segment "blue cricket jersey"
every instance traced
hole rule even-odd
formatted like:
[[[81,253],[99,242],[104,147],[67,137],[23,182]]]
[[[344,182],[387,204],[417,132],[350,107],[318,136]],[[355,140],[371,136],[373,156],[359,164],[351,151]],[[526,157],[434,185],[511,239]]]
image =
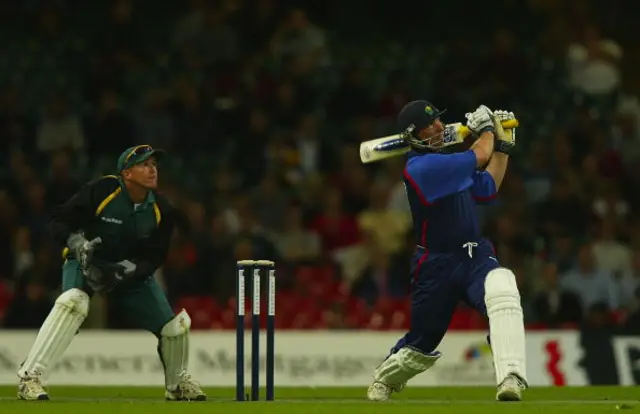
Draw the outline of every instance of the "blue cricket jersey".
[[[449,154],[410,152],[404,171],[404,181],[411,209],[416,243],[432,252],[452,252],[461,249],[465,243],[482,241],[475,202],[485,202],[495,198],[497,190],[494,180],[488,172],[476,170],[476,157],[471,149],[464,152]]]

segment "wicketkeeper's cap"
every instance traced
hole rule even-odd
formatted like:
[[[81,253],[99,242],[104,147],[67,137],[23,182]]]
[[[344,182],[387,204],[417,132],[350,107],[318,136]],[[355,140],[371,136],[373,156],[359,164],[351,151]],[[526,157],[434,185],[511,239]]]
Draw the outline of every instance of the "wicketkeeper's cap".
[[[165,156],[165,151],[161,149],[155,149],[149,145],[139,145],[129,148],[122,152],[118,158],[117,165],[117,171],[120,172],[135,165],[143,162],[152,156],[155,156],[159,160]]]
[[[429,126],[447,110],[440,110],[428,101],[424,100],[418,100],[410,102],[404,106],[398,115],[398,125],[401,131],[404,131],[412,125],[414,126],[414,133],[416,134],[421,130]]]

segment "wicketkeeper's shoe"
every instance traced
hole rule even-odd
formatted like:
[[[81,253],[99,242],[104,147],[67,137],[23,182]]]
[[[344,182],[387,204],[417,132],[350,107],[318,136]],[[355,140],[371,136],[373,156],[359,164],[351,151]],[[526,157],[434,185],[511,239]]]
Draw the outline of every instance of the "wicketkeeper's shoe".
[[[191,375],[185,372],[181,374],[180,382],[174,390],[166,389],[165,396],[166,400],[171,401],[207,401],[207,396],[196,382],[192,380]]]
[[[522,397],[522,390],[526,389],[527,385],[525,381],[515,374],[510,374],[502,381],[498,388],[496,396],[496,400],[501,401],[521,401]]]
[[[48,394],[42,385],[41,381],[40,376],[34,375],[36,376],[21,377],[19,382],[17,396],[19,400],[38,401],[49,400],[49,396]]]

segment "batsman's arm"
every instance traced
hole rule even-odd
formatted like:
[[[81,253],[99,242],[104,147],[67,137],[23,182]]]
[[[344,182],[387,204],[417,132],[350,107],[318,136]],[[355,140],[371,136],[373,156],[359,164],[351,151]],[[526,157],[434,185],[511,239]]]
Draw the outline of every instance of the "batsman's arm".
[[[487,131],[482,133],[478,139],[474,142],[470,149],[473,151],[476,157],[476,167],[483,167],[489,163],[492,156],[494,152],[494,133],[490,131]]]
[[[502,127],[502,121],[506,118],[515,117],[514,113],[501,110],[497,110],[492,117],[495,128],[495,136],[498,141],[496,149],[485,170],[489,174],[493,177],[497,191],[501,187],[506,171],[508,165],[509,153],[515,145],[515,128],[507,131]]]
[[[504,179],[506,172],[508,164],[509,155],[499,152],[494,152],[485,170],[493,179],[495,183],[496,189],[499,190]]]
[[[472,177],[476,169],[477,157],[474,151],[468,150],[460,153],[445,154],[433,153],[409,159],[404,172],[405,179],[416,191],[421,197],[425,203],[432,203],[444,197],[467,189],[473,185]]]
[[[90,182],[85,185],[65,203],[54,208],[48,220],[48,229],[51,236],[55,242],[64,248],[71,233],[75,232],[81,229],[96,216],[97,211],[101,203],[105,200],[119,188],[119,182],[116,176],[106,176]]]
[[[145,244],[140,246],[135,257],[131,262],[135,263],[136,269],[133,278],[145,278],[153,274],[164,262],[167,256],[173,231],[176,224],[181,222],[179,212],[172,207],[163,197],[157,196],[158,204],[161,214],[161,219],[159,225]]]

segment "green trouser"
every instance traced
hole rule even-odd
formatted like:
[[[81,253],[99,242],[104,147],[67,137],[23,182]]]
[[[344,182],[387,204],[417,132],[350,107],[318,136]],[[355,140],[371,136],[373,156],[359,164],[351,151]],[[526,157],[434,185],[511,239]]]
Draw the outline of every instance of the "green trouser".
[[[175,315],[163,290],[154,279],[151,277],[144,280],[134,281],[127,285],[119,287],[106,295],[110,304],[117,307],[123,314],[128,315],[129,321],[137,328],[146,330],[159,337],[161,330]],[[65,291],[74,288],[79,288],[92,296],[94,292],[86,283],[85,277],[81,270],[77,260],[71,259],[64,262],[62,274],[62,290]]]

